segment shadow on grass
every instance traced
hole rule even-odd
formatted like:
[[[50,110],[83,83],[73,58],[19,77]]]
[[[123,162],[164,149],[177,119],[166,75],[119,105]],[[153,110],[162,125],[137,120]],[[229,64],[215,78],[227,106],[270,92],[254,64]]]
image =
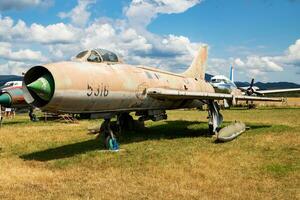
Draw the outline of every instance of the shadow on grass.
[[[208,133],[208,129],[206,125],[198,121],[181,121],[167,121],[163,124],[135,131],[128,131],[124,133],[120,136],[119,141],[121,144],[126,144],[139,142],[147,140],[173,139],[181,138],[202,137],[212,137]],[[90,151],[96,151],[94,150],[104,149],[102,142],[103,136],[98,139],[94,139],[66,145],[58,147],[36,152],[31,153],[20,156],[23,160],[28,160],[47,161],[66,158],[74,156],[78,154],[83,154]],[[254,129],[270,127],[263,125],[257,125],[249,127]],[[200,125],[191,128],[192,125]]]
[[[120,142],[124,144],[148,140],[173,139],[181,138],[200,137],[211,137],[208,132],[208,127],[206,126],[207,122],[203,123],[204,122],[194,121],[185,121],[177,120],[175,121],[167,121],[163,124],[151,126],[151,127],[139,130],[125,132],[120,138]],[[192,128],[189,126],[194,126],[192,125],[196,125]]]
[[[2,123],[3,128],[4,126],[15,125],[22,125],[30,123],[31,122],[28,118],[28,121],[23,120],[21,121],[17,120],[19,121],[13,121],[13,119],[9,119],[11,120],[3,120]]]
[[[99,149],[100,145],[99,144],[100,141],[96,139],[91,139],[93,140],[89,140],[72,144],[70,144],[58,147],[45,150],[31,153],[20,156],[21,159],[28,160],[47,161],[66,158],[74,156],[78,154],[82,154],[87,152],[92,151]]]

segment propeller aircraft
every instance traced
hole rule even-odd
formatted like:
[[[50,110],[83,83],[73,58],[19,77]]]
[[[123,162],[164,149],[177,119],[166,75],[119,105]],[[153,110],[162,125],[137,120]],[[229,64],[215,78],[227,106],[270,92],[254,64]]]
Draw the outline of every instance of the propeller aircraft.
[[[300,91],[300,88],[292,88],[282,89],[264,90],[260,90],[258,87],[254,86],[254,79],[252,79],[250,85],[247,87],[237,87],[235,83],[234,82],[234,69],[232,65],[231,67],[230,74],[230,78],[229,80],[226,76],[220,75],[213,76],[210,81],[212,85],[215,89],[217,92],[228,93],[232,93],[233,91],[238,89],[238,90],[242,91],[244,95],[252,96],[253,95],[263,96],[265,94],[281,93],[290,92],[295,92]]]

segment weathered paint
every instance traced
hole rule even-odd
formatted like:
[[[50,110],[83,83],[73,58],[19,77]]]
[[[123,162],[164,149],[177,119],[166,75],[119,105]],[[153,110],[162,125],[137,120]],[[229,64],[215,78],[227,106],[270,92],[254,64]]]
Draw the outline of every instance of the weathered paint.
[[[230,141],[234,139],[243,133],[246,129],[246,125],[244,123],[240,122],[235,122],[223,128],[216,134],[217,140],[225,142]]]
[[[23,90],[21,88],[17,87],[10,89],[5,89],[2,91],[2,95],[6,95],[9,96],[10,100],[9,104],[2,106],[18,108],[29,107],[29,106],[26,102],[23,95]]]
[[[42,73],[50,73],[54,80],[54,94],[50,101],[44,101],[40,106],[36,99],[32,97],[32,93],[25,86],[34,80],[24,79],[25,83],[23,87],[25,92],[25,98],[27,102],[39,107],[43,110],[50,112],[77,113],[90,113],[116,111],[131,111],[140,110],[163,109],[173,109],[185,107],[187,108],[192,107],[199,106],[203,103],[197,100],[181,101],[183,100],[159,100],[147,96],[147,88],[160,88],[173,89],[185,91],[200,91],[214,93],[213,87],[205,81],[155,69],[144,66],[135,66],[119,63],[115,64],[101,63],[79,62],[73,61],[71,62],[65,62],[55,63],[34,67],[26,73],[30,76],[38,71],[45,71]]]
[[[5,93],[3,94],[1,94],[0,97],[0,104],[4,106],[8,106],[7,105],[9,106],[11,103],[11,99],[10,95],[9,95]]]
[[[129,111],[160,110],[199,107],[208,100],[225,99],[232,101],[233,105],[238,100],[280,101],[282,99],[271,99],[259,97],[255,97],[243,96],[241,91],[237,89],[232,90],[230,94],[216,93],[212,85],[204,80],[207,56],[207,47],[202,47],[193,61],[190,67],[182,74],[177,74],[141,65],[136,66],[125,64],[119,60],[117,56],[111,52],[99,49],[86,51],[79,54],[74,61],[54,63],[32,67],[25,75],[23,85],[24,96],[26,101],[36,107],[49,112],[74,113],[100,113]],[[54,79],[53,85],[51,88],[53,95],[47,92],[42,88],[31,88],[32,84],[41,78],[47,76]],[[153,88],[157,88],[160,94],[154,96],[154,92]],[[95,55],[98,52],[103,52],[104,54]],[[112,55],[112,59],[106,55]],[[43,91],[40,95],[39,90]],[[48,97],[44,98],[46,94]]]

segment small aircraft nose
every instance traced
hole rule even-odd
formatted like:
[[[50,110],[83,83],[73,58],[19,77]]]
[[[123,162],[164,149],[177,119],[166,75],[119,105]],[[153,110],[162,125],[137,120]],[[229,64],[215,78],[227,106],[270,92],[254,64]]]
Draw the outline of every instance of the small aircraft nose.
[[[0,105],[7,106],[11,105],[11,99],[10,95],[9,95],[5,93],[1,95],[0,96]]]
[[[51,98],[54,92],[54,82],[52,76],[48,74],[42,76],[33,82],[27,85],[27,88],[34,92],[37,95],[42,99],[46,101],[49,101]]]

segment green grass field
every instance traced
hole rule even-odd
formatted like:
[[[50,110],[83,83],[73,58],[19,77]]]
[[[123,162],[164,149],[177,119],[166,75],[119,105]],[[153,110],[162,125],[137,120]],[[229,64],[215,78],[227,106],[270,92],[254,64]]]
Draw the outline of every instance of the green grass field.
[[[145,131],[128,132],[122,135],[119,141],[121,145],[121,151],[117,153],[104,151],[102,142],[93,135],[87,135],[87,128],[100,124],[100,120],[82,121],[77,124],[67,124],[59,122],[44,122],[30,123],[26,116],[19,116],[14,120],[6,120],[0,130],[0,199],[300,199],[300,108],[261,108],[254,110],[238,110],[222,111],[226,123],[236,120],[245,122],[251,128],[238,138],[228,143],[215,143],[213,138],[207,136],[207,113],[203,111],[168,111],[168,121],[154,122],[147,122]]]

